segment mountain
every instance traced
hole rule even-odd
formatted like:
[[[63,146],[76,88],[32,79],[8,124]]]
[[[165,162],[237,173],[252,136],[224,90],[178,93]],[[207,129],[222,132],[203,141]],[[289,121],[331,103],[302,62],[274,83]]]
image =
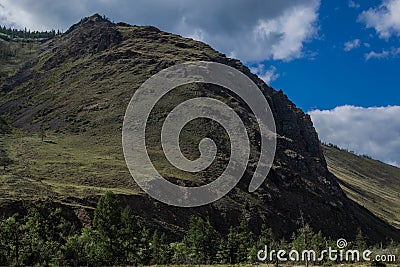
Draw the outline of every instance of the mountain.
[[[323,145],[324,154],[328,165],[328,169],[336,176],[341,187],[349,198],[371,211],[376,215],[398,228],[400,228],[400,169],[396,167],[384,163],[364,156],[359,156],[342,149],[332,146]]]
[[[365,208],[348,198],[339,185],[335,176],[329,172],[317,135],[309,116],[296,107],[282,91],[277,91],[267,85],[239,61],[229,58],[201,42],[164,32],[150,26],[133,26],[123,23],[115,24],[98,15],[93,15],[72,26],[68,31],[45,42],[33,43],[35,52],[25,65],[11,64],[14,69],[1,83],[0,113],[5,123],[15,128],[11,133],[2,135],[2,149],[10,160],[6,171],[1,172],[2,210],[3,215],[22,208],[24,200],[43,199],[64,207],[71,218],[87,223],[98,196],[109,190],[113,191],[152,227],[179,236],[192,214],[209,218],[218,231],[226,233],[231,225],[237,225],[243,215],[255,230],[263,223],[271,226],[276,236],[289,238],[292,232],[300,226],[300,220],[304,219],[314,229],[331,238],[345,237],[351,241],[360,228],[371,242],[384,241],[388,238],[400,240],[400,231],[374,215]],[[163,176],[175,183],[189,186],[205,184],[224,170],[230,155],[229,139],[221,127],[208,120],[195,120],[187,125],[181,135],[181,147],[187,157],[194,159],[200,155],[197,146],[200,139],[208,136],[214,139],[219,149],[216,162],[197,175],[175,169],[163,155],[159,136],[162,124],[171,109],[183,101],[200,95],[216,98],[231,106],[246,124],[251,142],[251,156],[244,176],[236,187],[224,198],[203,207],[187,209],[168,206],[148,197],[134,182],[125,164],[121,143],[121,131],[125,110],[134,92],[146,79],[163,69],[181,63],[200,60],[218,62],[238,69],[256,83],[270,104],[275,120],[278,137],[275,160],[267,179],[257,191],[249,193],[247,189],[258,159],[260,135],[251,110],[235,95],[215,85],[193,84],[179,87],[161,99],[150,116],[146,142],[153,163]]]

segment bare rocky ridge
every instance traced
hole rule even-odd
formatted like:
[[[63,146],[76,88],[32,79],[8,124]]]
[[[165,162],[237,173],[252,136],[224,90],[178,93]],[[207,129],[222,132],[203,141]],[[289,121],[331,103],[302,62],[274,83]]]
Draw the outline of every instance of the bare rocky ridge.
[[[237,60],[228,58],[205,44],[161,31],[153,27],[131,26],[123,23],[115,24],[95,14],[71,27],[66,33],[43,44],[41,53],[33,64],[18,74],[0,103],[0,114],[10,115],[14,126],[30,131],[37,131],[43,123],[54,131],[63,133],[90,134],[95,139],[103,135],[119,137],[125,109],[136,88],[150,76],[167,67],[188,61],[202,60],[219,62],[234,67],[249,76],[260,88],[269,102],[274,115],[278,136],[277,150],[274,165],[264,184],[254,194],[247,193],[247,187],[253,170],[251,165],[237,188],[222,199],[208,206],[191,209],[169,207],[154,200],[143,194],[123,195],[122,199],[133,207],[135,212],[147,220],[151,226],[176,231],[186,227],[190,215],[208,216],[219,231],[227,233],[229,225],[237,225],[242,215],[248,218],[250,225],[256,229],[264,222],[270,225],[277,236],[289,236],[299,225],[301,214],[316,232],[320,230],[328,237],[354,239],[359,227],[371,242],[384,241],[389,237],[400,241],[400,232],[365,209],[346,197],[336,181],[336,177],[328,171],[318,137],[309,116],[296,107],[283,92],[269,87]],[[237,110],[242,116],[251,118],[244,107]],[[257,129],[253,126],[248,127],[254,129],[254,148],[257,148]],[[212,95],[216,92],[206,92],[203,87],[202,93]]]

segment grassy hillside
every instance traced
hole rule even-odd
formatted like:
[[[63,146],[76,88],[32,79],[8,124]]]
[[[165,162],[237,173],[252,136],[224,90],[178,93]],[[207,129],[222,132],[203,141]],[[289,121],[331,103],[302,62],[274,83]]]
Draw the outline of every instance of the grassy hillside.
[[[16,138],[15,134],[5,136],[3,145],[13,163],[8,166],[6,171],[1,170],[0,175],[2,182],[0,186],[2,193],[1,199],[31,199],[49,197],[63,201],[65,197],[70,196],[81,198],[90,195],[104,194],[108,189],[120,194],[131,194],[137,192],[136,187],[125,165],[122,153],[118,153],[121,148],[115,142],[117,138],[113,137],[103,137],[101,143],[97,140],[90,139],[89,136],[75,135],[58,135],[48,134],[41,142],[41,137],[37,134],[30,135],[22,133],[18,133]]]
[[[396,227],[400,229],[400,169],[376,160],[370,159],[360,156],[358,156],[343,150],[328,146],[323,146],[324,154],[330,171],[339,178],[339,183],[342,188],[350,198],[368,209],[381,218],[387,221]]]
[[[5,40],[0,38],[0,87],[7,86],[8,82],[7,80],[17,73],[20,69],[30,63],[37,55],[41,47],[41,40],[31,40],[27,41],[21,40],[17,41],[11,40]]]

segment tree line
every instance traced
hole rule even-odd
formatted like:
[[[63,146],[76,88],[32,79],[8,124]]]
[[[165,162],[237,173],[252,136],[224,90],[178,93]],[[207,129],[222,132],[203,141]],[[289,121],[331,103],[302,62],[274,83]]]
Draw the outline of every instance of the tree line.
[[[0,38],[5,39],[3,40],[9,41],[12,39],[21,39],[25,40],[30,39],[49,39],[57,35],[61,34],[61,30],[39,31],[32,31],[26,28],[22,29],[17,29],[9,27],[4,26],[0,26]]]
[[[355,155],[360,156],[364,158],[374,160],[372,157],[366,154],[359,154],[352,150],[348,150],[347,148],[342,148],[337,145],[336,145],[332,143],[328,143],[320,141],[321,144],[328,147],[337,149],[338,150],[347,152]]]
[[[0,222],[0,265],[13,265],[17,266],[36,265],[44,266],[55,265],[80,266],[127,265],[131,266],[144,265],[183,264],[225,264],[254,263],[258,261],[257,256],[258,251],[266,245],[270,248],[303,250],[312,249],[318,252],[324,249],[329,245],[335,247],[335,242],[324,238],[321,232],[315,233],[309,225],[305,224],[293,234],[290,240],[276,240],[271,229],[263,224],[260,235],[256,235],[249,227],[247,222],[244,218],[239,226],[230,228],[227,236],[222,236],[214,229],[209,220],[191,216],[189,227],[184,236],[179,242],[170,242],[164,233],[160,233],[156,230],[151,231],[145,227],[139,217],[135,216],[129,207],[122,208],[117,196],[110,191],[99,199],[94,215],[92,225],[77,230],[73,224],[64,219],[60,209],[52,209],[43,204],[37,204],[30,207],[26,215],[22,216],[16,214]],[[352,245],[359,249],[366,248],[368,244],[360,231]],[[327,262],[314,262],[314,264],[327,264]],[[393,243],[391,247],[395,248],[398,244]],[[278,262],[275,257],[272,262]]]

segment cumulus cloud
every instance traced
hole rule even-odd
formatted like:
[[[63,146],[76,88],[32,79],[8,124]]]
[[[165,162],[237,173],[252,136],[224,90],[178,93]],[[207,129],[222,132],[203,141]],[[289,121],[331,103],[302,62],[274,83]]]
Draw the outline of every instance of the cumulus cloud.
[[[253,32],[255,38],[260,44],[265,43],[272,43],[271,50],[268,56],[274,59],[288,59],[302,57],[302,52],[303,42],[316,34],[316,28],[314,23],[317,19],[317,15],[313,6],[304,6],[302,7],[295,7],[287,9],[279,17],[265,20],[261,19],[259,21]]]
[[[360,47],[360,39],[354,39],[354,40],[346,42],[344,45],[344,51],[348,52],[356,48]]]
[[[77,0],[63,1],[43,0],[39,1],[23,0],[0,0],[6,11],[0,14],[0,20],[3,20],[36,30],[51,29],[66,29],[81,18],[97,12],[113,19],[139,25],[153,25],[167,31],[176,33],[204,41],[210,44],[215,48],[229,55],[234,55],[246,62],[260,62],[268,59],[289,60],[305,56],[304,43],[316,37],[318,29],[318,12],[321,0],[300,0],[296,1],[288,0],[275,1],[255,0],[243,1],[239,0],[225,1],[207,0],[203,1],[189,0],[137,0],[133,1],[127,0],[106,1],[102,0],[85,1]]]
[[[400,166],[400,106],[374,107],[366,108],[346,105],[337,107],[332,110],[316,110],[309,112],[315,127],[322,141],[335,144],[342,148],[346,148],[360,154],[366,154],[390,164]]]
[[[370,28],[374,28],[378,34],[380,38],[387,39],[394,35],[400,36],[400,0],[383,0],[380,6],[375,8],[371,8],[361,13],[358,20],[365,23],[366,27]]]
[[[263,64],[258,64],[256,67],[252,68],[251,67],[251,71],[264,81],[265,83],[269,85],[271,82],[279,78],[280,76],[280,75],[277,71],[276,67],[272,65],[267,69],[265,65]]]

